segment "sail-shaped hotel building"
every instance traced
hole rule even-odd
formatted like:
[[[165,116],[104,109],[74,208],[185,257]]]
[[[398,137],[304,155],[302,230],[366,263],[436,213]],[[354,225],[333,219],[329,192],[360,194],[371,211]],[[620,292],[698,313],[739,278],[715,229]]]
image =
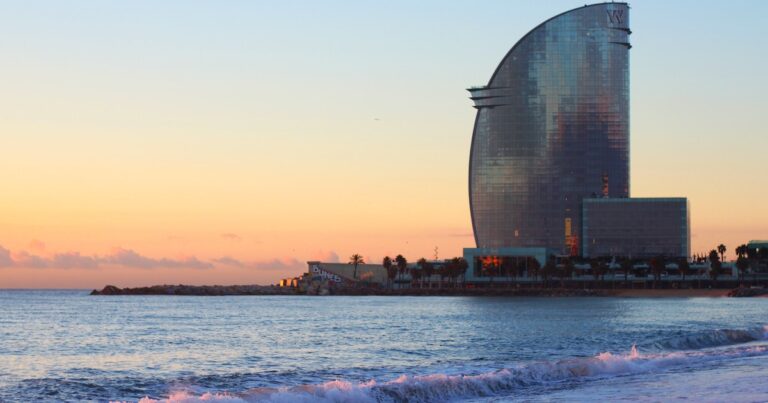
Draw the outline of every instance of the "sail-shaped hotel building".
[[[596,243],[598,239],[585,239],[583,200],[588,199],[621,200],[632,212],[635,204],[645,206],[637,211],[648,211],[648,199],[630,199],[630,122],[629,99],[630,7],[625,3],[601,3],[577,8],[548,19],[523,36],[502,59],[486,85],[469,89],[476,110],[469,164],[469,192],[471,215],[476,247],[465,250],[465,256],[470,260],[479,256],[504,254],[536,256],[549,255],[582,255],[585,243]],[[680,224],[674,223],[676,244],[670,247],[671,254],[683,256],[689,252],[683,248],[688,243],[687,199],[672,199],[672,214],[681,218]],[[624,222],[620,225],[648,227],[655,224],[645,220],[640,222]],[[626,228],[600,228],[600,234],[622,231],[626,234]],[[592,223],[617,223],[622,220],[596,220],[593,216]],[[589,212],[610,210],[591,208]]]
[[[477,247],[545,247],[564,252],[578,245],[582,199],[593,195],[629,198],[629,9],[626,3],[606,3],[578,8],[556,16],[537,26],[512,47],[495,70],[487,86],[469,89],[477,111],[470,158],[469,190],[472,221]]]

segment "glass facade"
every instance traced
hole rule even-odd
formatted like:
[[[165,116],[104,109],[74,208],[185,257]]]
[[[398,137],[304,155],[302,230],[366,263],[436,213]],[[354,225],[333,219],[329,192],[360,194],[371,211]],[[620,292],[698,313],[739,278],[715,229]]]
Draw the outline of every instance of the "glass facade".
[[[687,198],[630,198],[628,199],[584,199],[583,204],[583,245],[582,256],[587,257],[606,257],[610,256],[640,258],[651,258],[656,256],[677,257],[690,257],[690,218]]]
[[[510,256],[488,255],[484,256],[479,256],[475,257],[474,268],[474,277],[510,277],[515,278],[530,275],[530,269],[532,266],[532,261],[537,259],[531,256]]]
[[[477,248],[520,247],[544,247],[560,252],[577,254],[580,247],[582,199],[598,195],[619,198],[629,197],[629,8],[626,3],[604,3],[574,9],[546,21],[527,34],[509,51],[493,74],[487,86],[469,89],[477,110],[469,166],[469,188],[472,222]]]
[[[463,255],[469,266],[465,276],[465,281],[472,283],[499,281],[503,278],[509,278],[530,275],[534,259],[541,268],[546,262],[547,257],[553,252],[543,248],[517,248],[507,247],[505,248],[463,248]]]

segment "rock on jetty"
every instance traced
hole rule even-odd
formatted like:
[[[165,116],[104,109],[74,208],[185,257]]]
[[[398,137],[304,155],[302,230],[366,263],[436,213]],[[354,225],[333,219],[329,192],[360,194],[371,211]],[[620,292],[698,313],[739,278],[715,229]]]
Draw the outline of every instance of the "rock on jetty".
[[[237,285],[223,286],[219,285],[207,286],[199,286],[183,285],[158,285],[146,287],[126,288],[121,288],[111,285],[107,285],[101,290],[93,290],[89,295],[182,295],[205,296],[246,295],[295,295],[296,291],[290,288],[273,286],[251,285]]]
[[[727,295],[729,297],[751,297],[764,296],[768,296],[768,289],[764,288],[752,288],[740,287],[742,288],[737,288],[730,291]]]

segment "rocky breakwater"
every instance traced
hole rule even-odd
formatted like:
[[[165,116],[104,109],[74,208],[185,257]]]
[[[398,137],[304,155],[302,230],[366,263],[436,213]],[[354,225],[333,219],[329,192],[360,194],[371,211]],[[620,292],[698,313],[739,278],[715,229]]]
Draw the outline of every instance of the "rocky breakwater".
[[[370,295],[393,296],[452,296],[505,297],[594,297],[611,296],[610,290],[576,289],[544,288],[443,288],[422,289],[418,288],[392,289],[385,289],[373,287],[334,287],[329,290],[329,295]]]
[[[729,297],[756,297],[763,296],[768,297],[768,289],[764,288],[750,288],[743,287],[730,290],[727,295]]]
[[[176,295],[209,296],[244,295],[295,295],[297,290],[290,288],[273,286],[253,285],[235,285],[223,286],[219,285],[207,286],[199,286],[183,285],[158,285],[145,287],[125,288],[121,288],[111,285],[107,285],[101,290],[93,290],[89,295]]]

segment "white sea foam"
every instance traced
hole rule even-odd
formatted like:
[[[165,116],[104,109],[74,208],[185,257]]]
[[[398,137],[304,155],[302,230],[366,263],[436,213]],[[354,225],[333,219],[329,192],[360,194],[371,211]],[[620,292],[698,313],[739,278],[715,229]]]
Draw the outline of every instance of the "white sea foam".
[[[432,402],[463,398],[471,398],[491,396],[508,396],[530,387],[576,381],[662,371],[681,366],[694,366],[736,358],[768,355],[768,346],[762,344],[735,346],[642,355],[634,345],[628,354],[602,353],[594,357],[577,358],[548,362],[538,362],[479,374],[457,375],[438,374],[415,376],[404,375],[387,382],[370,381],[362,383],[356,383],[339,380],[322,384],[283,388],[259,388],[235,395],[208,393],[196,396],[181,392],[172,395],[165,401],[176,403],[211,402],[336,402],[340,403],[355,402],[396,402],[405,401]],[[711,340],[720,340],[722,334],[728,345],[742,339],[742,335],[731,332],[719,332]],[[762,328],[762,334],[749,333],[760,337],[747,340],[749,341],[765,339],[766,328]],[[140,403],[156,403],[154,399],[144,398]]]

